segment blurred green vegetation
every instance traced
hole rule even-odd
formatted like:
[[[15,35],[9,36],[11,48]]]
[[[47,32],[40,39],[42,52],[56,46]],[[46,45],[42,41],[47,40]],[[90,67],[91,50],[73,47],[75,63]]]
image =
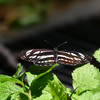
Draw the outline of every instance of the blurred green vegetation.
[[[46,0],[48,1],[42,1],[42,2],[38,0],[37,1],[35,0],[20,0],[22,1],[14,0],[0,0],[0,19],[2,23],[2,24],[4,28],[4,24],[6,27],[10,26],[12,28],[18,28],[24,26],[32,25],[36,25],[40,23],[46,18],[48,10],[51,4],[50,1]]]
[[[8,33],[9,30],[15,30],[19,29],[23,27],[31,26],[35,26],[40,24],[46,20],[51,13],[54,13],[55,8],[56,9],[60,9],[62,7],[67,6],[64,4],[66,4],[70,1],[68,0],[19,0],[21,1],[17,0],[0,0],[0,24],[1,22],[0,27],[0,32],[3,33]]]

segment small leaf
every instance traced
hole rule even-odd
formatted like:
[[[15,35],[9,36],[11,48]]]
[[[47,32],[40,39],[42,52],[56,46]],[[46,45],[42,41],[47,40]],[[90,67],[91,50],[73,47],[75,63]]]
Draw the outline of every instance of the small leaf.
[[[9,81],[9,82],[21,84],[23,87],[23,82],[20,81],[20,80],[13,78],[10,76],[4,75],[0,75],[0,82],[5,82]]]
[[[20,63],[17,65],[17,70],[15,74],[13,76],[14,78],[18,78],[19,77],[22,70],[22,67]]]
[[[30,87],[32,82],[37,76],[38,75],[34,75],[29,72],[26,72],[27,78],[27,82]]]
[[[98,51],[97,49],[93,55],[99,63],[100,61],[100,49],[98,49]]]
[[[33,100],[30,98],[28,97],[30,96],[24,93],[20,93],[20,99],[18,100]]]
[[[75,90],[76,88],[76,93],[79,94],[87,90],[91,90],[95,88],[99,85],[99,81],[97,77],[99,74],[99,70],[92,65],[91,66],[88,62],[88,64],[86,64],[81,67],[74,70],[72,74],[73,80],[73,86]]]
[[[7,99],[8,100],[19,100],[20,97],[18,93],[13,93],[15,94],[11,94]]]

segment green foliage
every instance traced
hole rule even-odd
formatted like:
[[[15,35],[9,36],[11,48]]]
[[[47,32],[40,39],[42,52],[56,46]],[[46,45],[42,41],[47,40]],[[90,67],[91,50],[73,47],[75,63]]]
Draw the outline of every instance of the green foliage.
[[[97,77],[99,74],[99,70],[92,65],[91,66],[88,62],[88,64],[84,65],[81,67],[74,70],[72,74],[73,80],[73,86],[75,90],[76,88],[76,93],[79,94],[80,94],[85,91],[88,90],[92,90],[98,86],[99,85],[99,81]]]
[[[63,100],[67,99],[67,90],[64,85],[60,82],[56,76],[57,75],[53,75],[53,80],[50,80],[48,85],[50,89],[50,92],[53,98],[53,100]]]
[[[27,6],[23,6],[19,8],[18,11],[20,12],[17,12],[21,15],[18,17],[22,16],[22,18],[18,18],[20,19],[18,21],[20,25],[25,26],[31,25],[34,24],[39,24],[42,20],[43,19],[42,16],[41,16],[39,11],[36,11],[38,10],[34,7]],[[23,12],[23,13],[22,14],[22,12]]]
[[[7,82],[1,82],[0,85],[0,99],[2,100],[6,100],[8,98],[9,98],[10,95],[12,97],[12,94],[17,94],[23,92],[22,88],[17,85],[16,85],[13,83],[9,81],[5,81]],[[14,98],[15,97],[16,99],[16,96],[13,97]],[[17,97],[18,99],[18,96]],[[8,100],[9,100],[10,99],[8,99]]]
[[[8,4],[13,2],[13,0],[0,0],[0,4]]]
[[[51,67],[47,67],[43,66],[44,67],[31,65],[25,72],[21,73],[22,69],[22,68],[21,64],[18,64],[16,73],[11,77],[11,76],[4,75],[0,75],[0,99],[3,100],[100,100],[100,73],[98,69],[89,63],[88,64],[82,65],[82,66],[75,69],[72,74],[72,78],[73,82],[72,85],[74,89],[73,93],[69,88],[66,88],[60,81],[57,77],[57,76],[52,73],[51,70],[55,67],[59,65],[57,64],[56,64]],[[100,50],[97,50],[93,56],[100,61],[99,57],[100,51]],[[27,82],[23,82],[26,76],[27,77]]]
[[[73,81],[73,85],[74,91],[72,96],[71,94],[71,99],[74,100],[100,100],[100,73],[98,69],[89,63],[87,64],[86,64],[82,66],[81,67],[74,70],[72,74]],[[96,51],[95,52],[93,55],[99,63],[100,61],[100,49]]]
[[[97,49],[93,55],[99,63],[100,61],[100,49],[98,49],[98,51]]]
[[[15,74],[13,76],[14,78],[18,78],[22,70],[22,67],[20,63],[17,65],[17,70]]]

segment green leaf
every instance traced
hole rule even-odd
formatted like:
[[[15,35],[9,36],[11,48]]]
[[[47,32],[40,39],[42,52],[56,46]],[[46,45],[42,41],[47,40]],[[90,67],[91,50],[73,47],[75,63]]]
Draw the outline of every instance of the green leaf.
[[[100,100],[100,91],[97,91],[99,92],[95,92],[92,96],[92,99],[95,100]]]
[[[14,93],[23,92],[22,88],[17,85],[16,85],[11,82],[7,82],[9,81],[1,83],[0,84],[0,99],[2,100],[6,100],[10,95]]]
[[[26,72],[27,78],[27,82],[30,87],[32,82],[32,81],[38,76],[30,73],[31,72]]]
[[[79,94],[79,99],[77,100],[100,100],[100,91],[96,92],[91,91],[87,91],[85,92],[80,95]]]
[[[89,62],[88,64],[86,64],[81,67],[74,70],[72,74],[73,80],[73,86],[75,90],[76,88],[76,93],[79,94],[85,91],[94,89],[95,88],[99,85],[99,79],[96,77],[100,74],[98,69],[92,65],[91,66]]]
[[[51,94],[49,90],[50,90],[48,86],[48,85],[42,90],[42,94],[38,97],[37,97],[32,100],[52,100],[52,98]]]
[[[100,49],[98,49],[98,51],[97,49],[93,55],[99,63],[100,61]]]
[[[38,75],[39,74],[45,72],[52,67],[50,66],[39,66],[33,65],[29,67],[26,71],[26,72],[30,72],[30,73]]]
[[[55,65],[50,68],[50,69],[45,72],[40,74],[33,80],[31,84],[31,89],[30,87],[33,98],[36,98],[36,100],[40,99],[41,97],[41,99],[49,97],[50,98],[52,98],[56,100],[56,98],[57,97],[58,97],[57,99],[60,100],[58,99],[60,97],[61,98],[65,98],[63,99],[61,100],[65,100],[64,99],[67,98],[67,90],[66,89],[60,82],[57,78],[56,76],[52,75],[52,73],[50,72],[54,67],[58,65],[59,64],[55,64]],[[54,86],[58,87],[56,88],[54,93],[56,94],[56,95],[55,97],[53,93],[54,89]],[[49,99],[47,100],[52,100],[50,99]],[[58,94],[56,93],[59,92]],[[63,92],[62,94],[60,93]],[[59,88],[60,86],[60,90]]]
[[[70,91],[66,89],[66,88],[59,80],[54,74],[53,76],[51,72],[50,72],[48,73],[47,73],[43,75],[36,80],[32,82],[31,86],[30,90],[31,88],[31,92],[34,99],[38,100],[42,99],[43,100],[52,100],[50,99],[56,100],[67,100],[67,92],[68,92]],[[49,99],[47,99],[48,97]]]
[[[28,85],[30,86],[30,84],[31,84],[32,80],[33,82],[36,81],[39,78],[47,73],[49,73],[54,67],[58,66],[58,64],[53,65],[52,67],[48,67],[48,66],[31,66],[27,70],[25,74],[27,75],[27,79],[28,79]],[[37,77],[38,74],[38,77]],[[34,80],[34,81],[33,80]]]
[[[22,82],[23,82],[26,75],[25,72],[21,73],[23,66],[21,66],[20,62],[17,66],[17,70],[15,74],[14,73],[13,77],[18,79]]]
[[[31,100],[31,96],[27,93],[23,92],[18,92],[20,93],[14,93],[10,95],[7,99],[8,100]]]
[[[57,75],[53,75],[53,80],[49,80],[48,85],[50,89],[50,92],[53,98],[53,100],[67,100],[67,95],[69,94],[66,94],[71,92],[71,90],[70,89],[66,89],[66,88],[59,80],[56,76]]]
[[[47,72],[45,73],[49,72],[55,67],[59,65],[57,62],[55,65],[51,66],[39,66],[33,65],[29,67],[26,71],[26,72],[30,72],[32,74],[36,74],[37,75],[43,73]]]
[[[39,73],[36,72],[37,70],[35,70],[36,73],[35,74],[38,75],[34,80],[32,83],[35,82],[39,78],[46,74],[49,73],[53,68],[59,65],[57,63],[55,65],[51,66],[48,70],[42,73],[39,71]],[[27,70],[27,72],[30,71],[30,70]],[[32,68],[31,68],[31,71],[32,71]],[[38,70],[41,70],[38,68]],[[39,67],[41,67],[40,65]],[[33,68],[34,69],[34,67]],[[38,67],[38,66],[37,66]],[[40,73],[40,74],[39,73]],[[39,75],[38,74],[39,74]]]
[[[31,93],[34,98],[39,96],[42,95],[42,92],[44,88],[45,88],[48,83],[49,80],[53,80],[52,73],[51,72],[46,74],[45,74],[40,77],[34,81],[33,79],[33,81],[30,88],[31,89]]]
[[[78,100],[98,100],[96,99],[91,98],[93,97],[93,93],[91,91],[87,91],[83,93],[78,97]]]
[[[74,94],[70,97],[72,98],[67,100],[79,100],[79,96],[76,94]]]
[[[29,95],[24,93],[20,93],[20,99],[18,100],[32,100],[30,97],[29,99]]]
[[[20,97],[18,93],[13,93],[15,94],[11,94],[7,99],[8,100],[19,100]]]
[[[19,77],[23,67],[22,67],[20,63],[17,65],[17,70],[15,74],[13,76],[14,78],[18,78]]]
[[[0,75],[0,82],[5,82],[9,81],[9,82],[21,84],[23,86],[24,85],[23,82],[20,81],[20,80],[13,78],[10,76],[4,75]]]

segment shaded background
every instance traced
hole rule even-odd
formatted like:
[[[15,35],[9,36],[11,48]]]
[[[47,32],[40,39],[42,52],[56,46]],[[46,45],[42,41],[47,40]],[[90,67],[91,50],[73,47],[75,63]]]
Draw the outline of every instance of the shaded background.
[[[12,75],[15,73],[16,69],[16,65],[20,62],[24,66],[24,70],[29,67],[32,63],[29,63],[20,59],[18,55],[21,50],[32,49],[42,48],[53,49],[53,47],[43,41],[46,40],[53,44],[55,46],[56,46],[65,41],[69,41],[68,42],[67,44],[60,47],[59,50],[63,49],[77,51],[88,54],[88,55],[92,56],[92,55],[96,49],[97,50],[100,46],[100,41],[99,43],[100,37],[100,1],[98,0],[68,0],[20,0],[22,1],[14,0],[0,0],[0,74]],[[72,85],[71,87],[72,82],[71,73],[75,67],[61,65],[53,69],[53,71],[58,77],[61,81],[66,87],[70,87],[72,90]],[[100,64],[96,62],[94,58],[93,58],[91,62],[91,63],[95,65],[99,68]]]

